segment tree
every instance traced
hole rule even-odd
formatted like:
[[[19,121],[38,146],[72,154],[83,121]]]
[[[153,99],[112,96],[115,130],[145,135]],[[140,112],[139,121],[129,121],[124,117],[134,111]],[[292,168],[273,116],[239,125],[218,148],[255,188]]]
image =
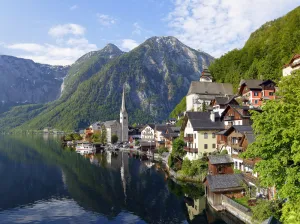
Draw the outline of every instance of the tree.
[[[113,134],[111,138],[111,140],[112,144],[113,144],[117,143],[118,139],[118,136],[115,134]]]
[[[263,200],[259,200],[256,206],[252,207],[251,208],[253,214],[252,218],[253,220],[261,222],[265,220],[271,216],[273,216],[278,219],[280,216],[280,203],[279,203],[272,201]]]
[[[222,150],[220,154],[223,155],[229,154],[227,153],[229,152],[225,149],[226,150]]]
[[[95,131],[91,137],[93,142],[100,142],[101,140],[101,134],[98,130],[96,133]]]
[[[300,134],[300,118],[299,114],[300,108],[300,71],[297,72],[287,77],[283,77],[279,85],[278,99],[272,101],[268,101],[263,107],[263,113],[253,112],[252,116],[253,124],[253,128],[256,135],[256,141],[249,146],[244,156],[250,158],[259,157],[263,159],[255,166],[255,170],[259,173],[260,184],[265,187],[275,186],[277,191],[277,197],[287,199],[283,206],[281,220],[286,223],[300,223]]]
[[[207,111],[207,108],[206,101],[204,101],[203,100],[202,105],[201,111],[203,112]]]
[[[101,132],[100,141],[102,144],[106,144],[107,142],[107,133],[106,128],[103,124],[101,127]]]
[[[182,158],[185,154],[184,149],[185,144],[183,140],[179,138],[175,139],[173,142],[172,153],[174,156],[175,157],[177,156]]]
[[[81,138],[80,134],[76,133],[73,133],[72,136],[74,140],[82,140],[82,136]]]

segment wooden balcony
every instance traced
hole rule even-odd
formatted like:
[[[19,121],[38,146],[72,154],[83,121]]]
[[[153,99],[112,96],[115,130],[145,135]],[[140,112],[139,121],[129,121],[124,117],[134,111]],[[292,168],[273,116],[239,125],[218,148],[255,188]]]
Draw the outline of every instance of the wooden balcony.
[[[193,142],[193,136],[187,136],[189,137],[184,137],[184,141],[187,142]]]
[[[184,149],[186,152],[194,153],[198,153],[198,149],[197,148],[193,148],[185,146]]]

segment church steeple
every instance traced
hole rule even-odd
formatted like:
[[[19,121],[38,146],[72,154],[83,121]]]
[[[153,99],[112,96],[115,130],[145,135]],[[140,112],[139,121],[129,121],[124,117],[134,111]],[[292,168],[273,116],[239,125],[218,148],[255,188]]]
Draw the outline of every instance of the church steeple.
[[[120,117],[121,133],[121,142],[127,142],[128,140],[128,116],[125,105],[125,86],[123,86],[122,101],[122,103],[120,111]]]
[[[125,86],[123,86],[122,102],[121,111],[122,112],[126,112],[125,101]]]

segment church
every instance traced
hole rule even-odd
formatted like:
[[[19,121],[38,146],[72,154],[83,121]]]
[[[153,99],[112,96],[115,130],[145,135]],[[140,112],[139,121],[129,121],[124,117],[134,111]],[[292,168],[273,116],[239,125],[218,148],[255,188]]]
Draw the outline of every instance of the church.
[[[233,94],[233,89],[232,84],[228,83],[219,83],[213,82],[212,77],[207,67],[204,67],[204,68],[199,81],[192,81],[187,95],[186,98],[186,111],[202,111],[203,107],[207,107],[210,104],[211,100],[215,99],[215,97],[219,97],[232,96]]]
[[[107,121],[103,122],[97,122],[91,125],[90,128],[94,131],[101,131],[101,127],[104,125],[106,129],[106,131],[107,143],[111,143],[111,138],[114,134],[118,136],[118,142],[127,142],[128,140],[128,114],[126,110],[125,101],[125,89],[123,86],[122,102],[120,112],[120,121],[114,120]]]

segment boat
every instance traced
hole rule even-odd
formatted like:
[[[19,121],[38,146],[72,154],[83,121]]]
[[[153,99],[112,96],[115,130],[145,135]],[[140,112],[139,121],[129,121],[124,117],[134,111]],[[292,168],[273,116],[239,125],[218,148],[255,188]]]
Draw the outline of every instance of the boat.
[[[77,143],[76,150],[76,152],[82,155],[92,154],[96,153],[96,148],[92,143],[86,142],[80,142],[82,143]]]

